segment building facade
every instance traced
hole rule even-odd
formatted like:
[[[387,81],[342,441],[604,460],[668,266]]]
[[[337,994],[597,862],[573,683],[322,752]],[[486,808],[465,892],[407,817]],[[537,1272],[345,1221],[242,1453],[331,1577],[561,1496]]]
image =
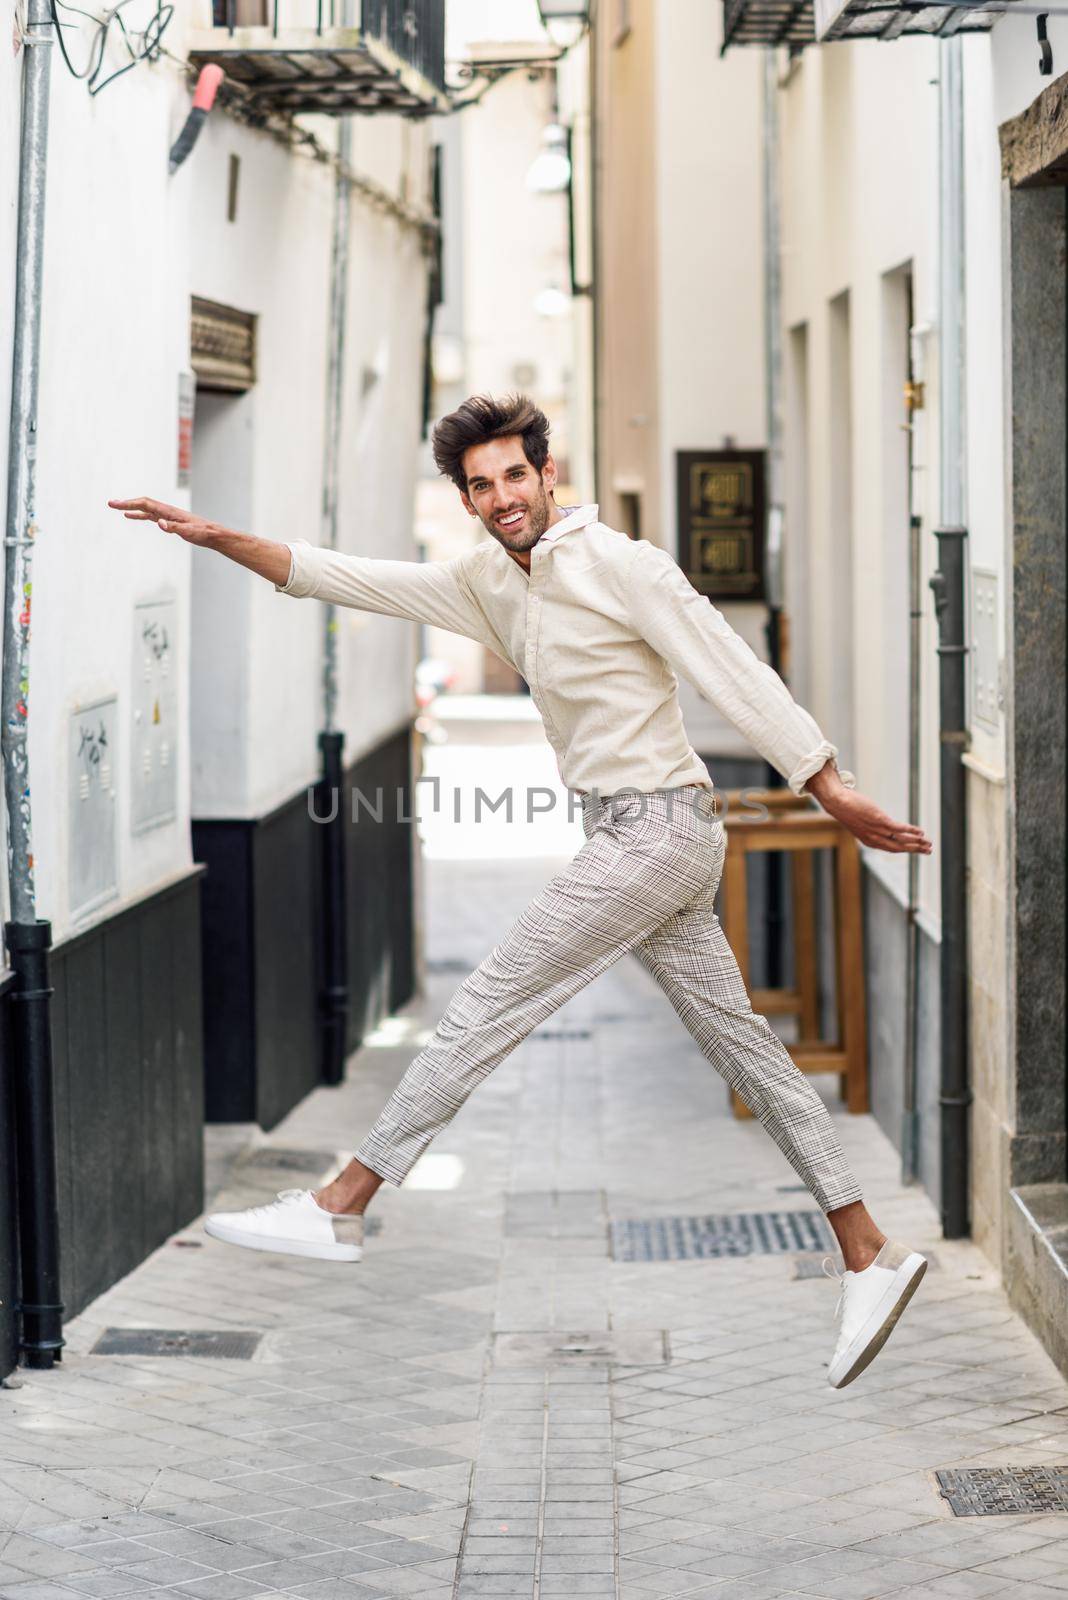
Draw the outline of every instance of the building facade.
[[[415,982],[412,832],[395,797],[411,797],[414,628],[348,612],[330,623],[332,700],[326,705],[326,611],[286,600],[248,572],[107,509],[107,498],[145,494],[264,536],[330,542],[329,503],[341,548],[413,558],[412,517],[420,436],[429,279],[438,247],[426,113],[443,105],[442,5],[418,6],[421,31],[398,69],[400,42],[359,23],[333,39],[338,81],[306,87],[289,52],[296,15],[272,32],[264,7],[234,14],[203,1],[174,9],[160,47],[106,83],[130,58],[109,36],[96,82],[76,79],[54,45],[22,45],[5,53],[0,99],[0,255],[9,286],[15,279],[21,89],[28,50],[50,50],[51,64],[28,716],[37,916],[51,922],[56,1119],[64,1305],[72,1314],[202,1209],[203,1119],[270,1127],[323,1076],[328,1024],[350,1050],[370,1024],[409,995]],[[384,821],[346,827],[340,850],[326,851],[320,813],[324,729],[341,736],[342,819],[354,788],[385,793]],[[198,72],[217,61],[227,74],[191,153],[168,170]],[[13,1359],[14,1234],[0,1251],[0,1369]],[[7,1029],[0,1135],[14,1139],[14,1082],[25,1066]],[[15,297],[0,294],[1,394],[8,401]],[[89,59],[98,26],[85,18],[63,34],[73,69]],[[138,46],[156,7],[123,14]]]
[[[864,851],[865,957],[872,1112],[952,1227],[973,1233],[1058,1361],[1068,1362],[1063,1241],[1067,1224],[1064,1021],[1064,515],[1062,82],[1041,75],[1032,18],[968,19],[966,37],[898,37],[914,18],[880,16],[887,37],[815,42],[811,13],[795,7],[786,48],[783,10],[739,0],[724,11],[687,0],[593,7],[599,493],[609,521],[687,556],[680,451],[767,451],[770,549],[781,516],[781,669],[867,791],[892,814],[918,822],[936,842],[927,860]],[[967,711],[962,741],[963,806],[950,818],[942,810],[938,567],[946,524],[963,528]],[[719,785],[762,780],[731,733],[686,685],[687,722]],[[963,879],[964,1005],[946,1013],[953,973],[943,878],[948,863]],[[768,595],[718,602],[730,622],[768,660]],[[964,1094],[947,1088],[947,1056],[966,1039]],[[1068,27],[1050,19],[1053,72],[1068,67]],[[967,1104],[963,1140],[951,1120],[959,1099]],[[966,1193],[951,1195],[963,1159]],[[854,26],[846,6],[835,27]]]
[[[515,0],[488,6],[481,0],[452,0],[448,13],[448,59],[471,74],[469,85],[458,93],[452,114],[434,124],[440,153],[445,248],[441,303],[436,317],[430,410],[438,418],[473,394],[529,393],[548,415],[560,478],[557,503],[579,503],[593,495],[592,441],[590,435],[591,298],[586,197],[579,188],[588,169],[588,66],[585,40],[562,56],[548,44],[535,7]],[[428,557],[447,560],[486,537],[484,528],[465,514],[453,485],[439,477],[427,446],[418,501],[418,533]],[[524,692],[520,674],[478,644],[428,627],[425,650],[449,672],[449,687],[457,692]]]

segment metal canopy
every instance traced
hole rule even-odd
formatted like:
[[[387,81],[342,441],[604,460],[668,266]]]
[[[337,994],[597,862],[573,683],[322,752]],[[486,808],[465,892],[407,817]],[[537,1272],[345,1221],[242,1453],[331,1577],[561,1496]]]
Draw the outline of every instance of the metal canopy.
[[[907,35],[942,36],[955,33],[987,32],[1003,11],[978,10],[972,6],[900,4],[887,0],[795,0],[724,0],[724,34],[721,55],[732,45],[802,45],[844,39],[871,38],[890,40]]]
[[[358,28],[283,28],[259,27],[218,28],[194,31],[190,41],[189,58],[194,65],[218,64],[231,82],[239,86],[250,109],[286,113],[316,112],[331,114],[381,111],[423,116],[446,111],[450,103],[444,89],[400,57],[385,42]]]

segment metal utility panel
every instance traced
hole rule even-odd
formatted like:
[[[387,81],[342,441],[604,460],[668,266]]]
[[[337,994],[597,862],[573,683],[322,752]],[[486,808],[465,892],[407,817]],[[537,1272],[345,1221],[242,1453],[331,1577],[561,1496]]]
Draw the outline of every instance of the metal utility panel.
[[[134,615],[131,761],[131,831],[137,834],[175,819],[177,810],[177,752],[178,730],[176,645],[177,641],[177,607],[174,598],[138,603]]]
[[[998,580],[995,572],[972,568],[972,709],[974,722],[996,733],[1000,727],[998,628]]]
[[[70,824],[69,905],[72,917],[86,912],[117,896],[116,808],[117,698],[112,696],[76,709],[71,715],[69,729]]]

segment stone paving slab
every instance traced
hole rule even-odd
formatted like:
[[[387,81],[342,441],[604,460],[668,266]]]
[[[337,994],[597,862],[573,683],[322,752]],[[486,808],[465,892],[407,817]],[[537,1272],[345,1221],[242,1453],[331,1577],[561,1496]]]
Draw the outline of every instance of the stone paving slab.
[[[850,1117],[829,1097],[847,1151],[882,1227],[938,1257],[905,1320],[870,1371],[841,1394],[826,1386],[836,1288],[823,1278],[798,1276],[795,1254],[625,1263],[609,1256],[610,1220],[807,1209],[795,1175],[757,1124],[732,1119],[725,1091],[639,964],[626,959],[556,1014],[483,1085],[402,1191],[384,1190],[376,1209],[381,1224],[358,1268],[234,1250],[190,1227],[72,1323],[61,1369],[22,1374],[0,1397],[0,1600],[187,1595],[193,1600],[471,1600],[683,1597],[689,1600],[998,1600],[1045,1600],[1068,1594],[1068,1515],[956,1517],[937,1490],[937,1468],[1068,1463],[1068,1386],[1008,1306],[991,1266],[971,1245],[941,1240],[934,1209],[920,1191],[899,1186],[897,1157],[870,1117]],[[435,961],[426,997],[386,1024],[353,1059],[345,1086],[313,1094],[268,1140],[286,1150],[333,1151],[343,1160],[449,1000],[458,961],[473,967],[557,864],[525,858],[517,865],[439,860],[428,864],[428,951]],[[252,1360],[93,1355],[105,1327],[251,1329],[263,1335]],[[241,1159],[235,1130],[221,1130],[211,1154],[217,1207],[269,1199],[279,1173]]]

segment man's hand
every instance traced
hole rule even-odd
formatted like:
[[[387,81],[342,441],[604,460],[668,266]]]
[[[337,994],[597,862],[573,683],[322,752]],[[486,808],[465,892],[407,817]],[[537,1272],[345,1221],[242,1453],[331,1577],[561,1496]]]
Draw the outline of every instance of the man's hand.
[[[108,500],[108,506],[122,511],[128,520],[153,521],[164,531],[175,534],[192,545],[213,550],[263,577],[277,586],[288,584],[291,568],[291,553],[287,544],[235,531],[201,518],[188,511],[145,497]]]
[[[200,546],[209,546],[213,537],[222,531],[219,525],[208,522],[182,509],[143,496],[127,500],[113,499],[107,502],[110,508],[122,510],[127,520],[152,520],[164,531],[174,533],[189,543]]]
[[[931,840],[916,826],[896,822],[870,798],[843,784],[832,761],[828,763],[803,786],[817,799],[822,808],[847,828],[862,844],[891,853],[917,853],[929,855],[932,849]]]

